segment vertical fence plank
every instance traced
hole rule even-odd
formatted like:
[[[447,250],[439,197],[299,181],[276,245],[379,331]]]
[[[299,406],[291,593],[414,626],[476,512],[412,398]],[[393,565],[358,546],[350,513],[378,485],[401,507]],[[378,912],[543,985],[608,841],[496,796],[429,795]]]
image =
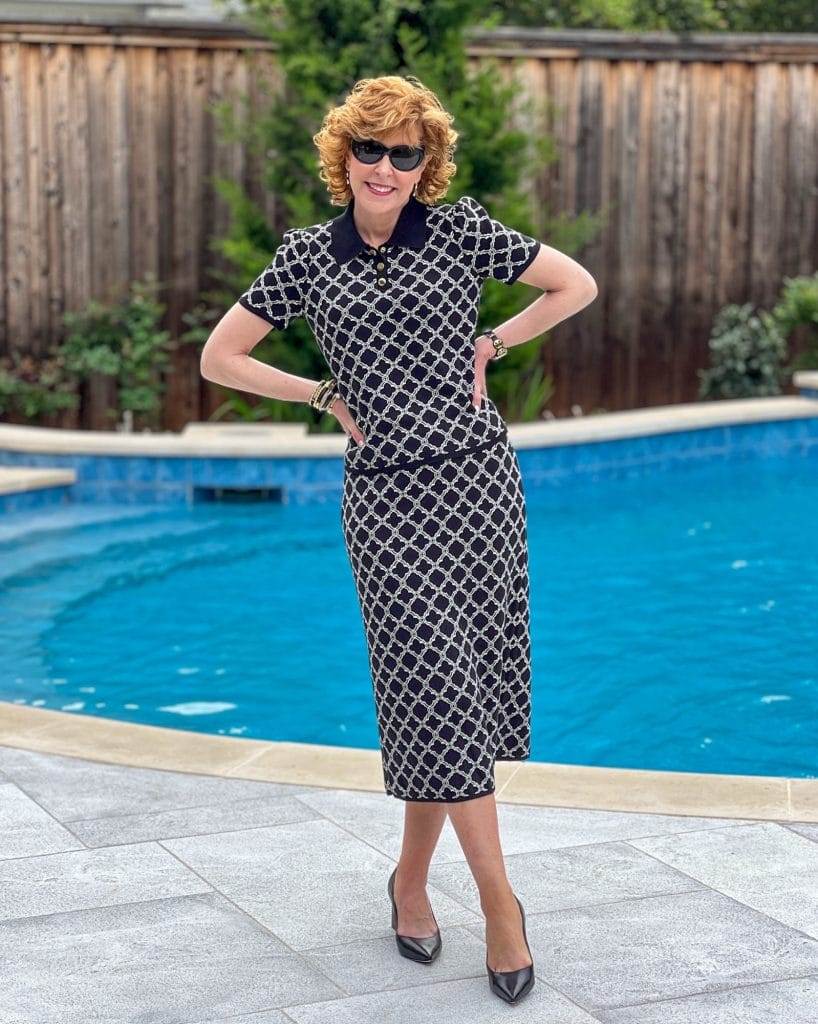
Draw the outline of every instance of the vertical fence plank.
[[[133,223],[130,200],[131,194],[131,149],[138,147],[139,141],[129,133],[128,47],[116,46],[111,54],[108,69],[109,93],[106,113],[108,117],[108,137],[110,141],[109,207],[107,220],[110,239],[108,250],[111,267],[110,295],[116,298],[126,298],[133,275],[130,251],[130,239],[136,227]]]
[[[133,275],[138,278],[160,277],[161,233],[160,229],[162,192],[158,185],[158,169],[165,157],[165,152],[160,149],[160,139],[157,127],[161,106],[157,95],[158,53],[153,48],[135,46],[128,49],[129,85],[127,103],[129,137],[136,142],[131,151],[131,172],[130,203],[132,230],[130,234],[130,256]],[[164,302],[168,301],[164,290],[159,290],[159,297]]]
[[[28,264],[29,315],[29,333],[31,350],[38,354],[45,350],[49,323],[48,310],[48,211],[46,196],[48,155],[45,134],[46,113],[45,90],[45,65],[50,47],[25,47],[26,141],[26,177],[28,184],[28,210],[27,214],[29,259]]]
[[[201,109],[196,109],[198,102],[196,52],[190,48],[173,50],[170,60],[171,77],[173,88],[170,95],[172,134],[170,195],[171,199],[171,256],[168,298],[169,321],[174,325],[179,323],[183,312],[191,305],[197,281],[194,268],[199,256],[199,232],[201,225],[201,192],[200,157]],[[182,426],[188,417],[189,384],[183,366],[186,353],[176,352],[173,358],[174,371],[167,381],[167,404],[172,428]]]
[[[88,129],[89,151],[88,173],[91,197],[89,225],[90,234],[91,271],[94,293],[102,302],[114,299],[114,290],[122,283],[113,276],[110,254],[109,222],[112,207],[111,192],[112,141],[110,135],[110,107],[108,94],[113,53],[113,45],[89,45],[86,52],[88,72]]]
[[[669,61],[654,66],[653,87],[654,116],[650,143],[653,184],[650,194],[648,257],[651,268],[651,278],[647,292],[643,296],[641,311],[637,405],[651,406],[667,401],[671,388],[673,341],[677,329],[674,320],[682,236],[679,212],[684,208],[685,184],[689,170],[687,163],[686,134],[688,130],[685,84],[679,62]]]
[[[66,97],[67,128],[63,156],[65,171],[62,199],[62,244],[64,256],[64,312],[77,310],[96,294],[96,283],[93,278],[91,251],[92,240],[91,203],[92,190],[90,175],[91,153],[88,68],[87,55],[80,47],[69,46],[67,57],[68,90]]]
[[[173,196],[172,187],[174,168],[172,96],[175,85],[172,75],[171,63],[173,51],[169,46],[157,49],[152,92],[154,108],[152,130],[153,143],[157,154],[157,161],[155,183],[158,224],[156,239],[158,248],[157,275],[163,286],[162,299],[169,305],[174,286],[172,242],[173,222]],[[168,322],[172,324],[172,319],[168,316]]]
[[[746,85],[750,72],[745,66],[736,62],[728,62],[722,70],[722,86],[720,170],[719,247],[718,259],[720,274],[715,301],[716,308],[728,304],[743,293],[748,272],[749,202],[749,179],[750,155],[748,151],[752,121],[746,101]]]
[[[811,170],[808,172],[810,176],[810,185],[808,191],[807,213],[804,224],[804,243],[807,248],[807,257],[803,270],[804,274],[814,272],[818,251],[818,159],[810,158]],[[818,67],[814,63],[811,67],[811,90],[812,100],[809,108],[814,114],[818,109]],[[811,128],[811,136],[813,141],[812,154],[818,153],[818,117],[813,117]]]
[[[577,59],[556,59],[549,62],[549,81],[554,103],[551,127],[557,144],[558,158],[552,166],[552,211],[556,213],[577,214],[577,141],[580,119],[578,106],[579,92],[577,85],[580,63]],[[554,395],[551,409],[565,411],[574,403],[573,383],[581,377],[582,369],[576,354],[574,343],[573,323],[558,325],[551,333],[551,340],[546,349],[546,366],[554,381]]]
[[[214,50],[212,61],[212,100],[227,104],[229,119],[234,123],[240,134],[247,130],[248,122],[248,104],[241,98],[248,95],[248,61],[235,50]],[[230,134],[223,138],[217,127],[218,122],[214,117],[211,140],[213,148],[212,177],[246,186],[248,179],[248,147]],[[210,230],[213,237],[225,237],[230,227],[230,212],[228,203],[216,190],[214,181],[213,203],[210,208]],[[207,419],[224,401],[224,390],[211,382],[202,380],[199,387],[201,398],[199,417]],[[216,252],[208,252],[205,282],[207,288],[223,287],[215,279],[215,273],[229,274],[233,269],[226,259]],[[238,287],[245,287],[243,282]]]
[[[764,304],[772,299],[780,279],[777,269],[783,207],[783,188],[785,183],[782,165],[784,158],[778,147],[778,124],[780,93],[779,67],[771,62],[763,62],[756,67],[754,136],[753,164],[754,168],[752,200],[751,271],[750,290],[755,302]]]
[[[2,339],[8,337],[9,329],[8,325],[6,291],[8,273],[6,215],[6,194],[8,183],[6,175],[5,143],[6,137],[4,104],[1,97],[7,93],[7,73],[5,63],[5,48],[0,44],[0,346],[2,345]],[[0,347],[0,355],[2,355],[2,348]]]
[[[680,272],[674,290],[674,303],[680,315],[672,317],[674,339],[707,337],[708,317],[719,274],[718,257],[718,221],[714,208],[718,200],[717,189],[719,126],[712,113],[719,103],[719,78],[713,79],[708,62],[692,62],[683,69],[690,97],[687,120],[690,142],[680,154],[678,184],[684,199],[679,204],[683,219],[681,230],[676,240],[679,244],[677,268]],[[695,368],[704,364],[706,357],[700,345],[684,346],[674,344],[672,351],[672,371],[669,391],[673,401],[681,401],[691,377],[695,380]]]
[[[111,230],[115,214],[114,209],[112,112],[116,105],[112,101],[115,48],[112,44],[90,44],[87,49],[88,91],[88,139],[89,147],[87,169],[90,195],[89,218],[90,282],[91,296],[103,303],[116,302],[128,280],[117,275],[114,249],[117,245]],[[90,429],[113,429],[116,423],[116,391],[114,381],[97,374],[88,383],[84,391],[83,425]]]
[[[611,216],[610,285],[606,312],[607,318],[606,343],[611,353],[610,374],[605,403],[606,408],[615,408],[622,400],[627,405],[635,405],[637,382],[636,377],[639,321],[638,312],[643,284],[640,269],[643,265],[647,209],[645,202],[648,165],[644,157],[649,152],[643,138],[645,108],[643,91],[644,67],[642,63],[626,61],[618,65],[619,97],[612,164],[616,177],[615,201]]]
[[[789,65],[786,70],[791,112],[786,144],[790,157],[790,176],[786,192],[784,221],[785,239],[783,272],[793,275],[814,273],[816,269],[816,208],[818,204],[818,120],[815,116],[817,81],[815,65]]]
[[[72,129],[69,111],[69,102],[71,83],[71,48],[63,44],[56,44],[43,50],[46,62],[45,75],[43,133],[45,192],[47,206],[46,243],[42,256],[45,262],[43,269],[48,311],[46,335],[43,339],[42,350],[61,336],[62,315],[66,308],[66,264],[69,258],[64,246],[63,229],[66,211],[68,137]]]
[[[6,241],[5,301],[7,313],[7,329],[6,344],[9,350],[31,351],[31,291],[29,287],[31,250],[30,245],[28,162],[26,158],[27,133],[25,84],[27,80],[26,54],[29,48],[15,41],[6,45],[3,63],[3,87],[0,98],[3,108],[3,132],[2,147],[5,190],[5,220],[2,233]]]
[[[206,268],[209,261],[209,244],[212,232],[210,217],[214,204],[214,195],[212,179],[214,126],[210,107],[213,98],[211,88],[212,65],[211,54],[197,49],[194,53],[191,105],[197,113],[192,122],[194,151],[199,177],[196,188],[191,197],[194,205],[191,216],[194,233],[192,240],[192,261],[190,269],[190,290],[184,297],[186,310],[193,310],[206,283]],[[187,345],[180,345],[174,356],[184,388],[183,400],[173,407],[173,417],[167,420],[170,429],[182,429],[186,423],[198,419],[202,405],[202,382],[197,351]],[[181,314],[178,334],[182,333]]]
[[[601,211],[603,219],[599,232],[586,248],[584,258],[599,287],[599,298],[569,322],[577,342],[576,348],[580,361],[571,385],[577,403],[586,414],[607,405],[607,380],[610,375],[610,339],[606,338],[605,324],[609,285],[611,193],[611,103],[615,101],[614,82],[609,61],[583,61],[582,98],[580,108],[586,130],[583,134],[585,140],[578,153],[578,185],[579,209],[590,212]],[[598,367],[597,373],[589,374],[582,372],[588,366]]]

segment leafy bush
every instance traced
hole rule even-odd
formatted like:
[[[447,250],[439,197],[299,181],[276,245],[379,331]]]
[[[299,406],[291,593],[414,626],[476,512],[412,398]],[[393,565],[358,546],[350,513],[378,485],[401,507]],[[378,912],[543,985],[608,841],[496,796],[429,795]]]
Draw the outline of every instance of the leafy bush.
[[[65,410],[76,409],[79,404],[76,378],[67,370],[62,354],[57,350],[53,350],[43,359],[17,353],[0,359],[0,415],[17,419],[30,420],[43,417],[52,417]]]
[[[773,316],[762,309],[756,312],[751,304],[725,306],[715,317],[710,339],[711,368],[698,371],[700,379],[699,398],[704,399],[722,399],[767,396],[781,393],[782,363],[786,355],[786,342]]]
[[[170,362],[170,352],[176,347],[168,332],[158,327],[166,307],[154,297],[155,281],[133,282],[128,296],[120,302],[108,305],[92,299],[81,312],[66,312],[62,319],[69,331],[61,349],[66,368],[81,381],[87,381],[98,375],[114,378],[116,385],[116,407],[107,411],[111,418],[118,420],[125,414],[133,415],[135,426],[158,427],[161,408],[161,398],[165,388],[162,372]]]
[[[818,272],[810,276],[803,276],[795,278],[784,278],[784,286],[780,299],[771,312],[781,332],[788,341],[795,332],[804,332],[807,348],[789,365],[788,370],[818,369]]]

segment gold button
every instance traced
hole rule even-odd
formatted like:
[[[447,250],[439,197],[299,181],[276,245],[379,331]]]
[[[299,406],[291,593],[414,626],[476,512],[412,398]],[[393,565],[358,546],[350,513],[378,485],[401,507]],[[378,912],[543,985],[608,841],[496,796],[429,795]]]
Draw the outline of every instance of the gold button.
[[[378,284],[382,286],[386,284],[386,279],[383,277],[379,277],[378,280]]]
[[[382,262],[377,262],[376,266],[378,270],[382,270],[385,268],[385,264]]]

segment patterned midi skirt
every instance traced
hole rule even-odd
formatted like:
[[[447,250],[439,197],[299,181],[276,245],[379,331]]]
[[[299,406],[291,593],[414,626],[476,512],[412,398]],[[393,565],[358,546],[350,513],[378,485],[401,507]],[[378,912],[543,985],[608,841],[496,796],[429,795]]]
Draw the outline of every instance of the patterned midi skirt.
[[[403,800],[453,802],[493,793],[495,760],[522,761],[530,757],[531,658],[526,505],[518,457],[505,432],[469,449],[382,469],[344,470],[341,512],[343,534],[355,582],[368,650],[386,793]]]

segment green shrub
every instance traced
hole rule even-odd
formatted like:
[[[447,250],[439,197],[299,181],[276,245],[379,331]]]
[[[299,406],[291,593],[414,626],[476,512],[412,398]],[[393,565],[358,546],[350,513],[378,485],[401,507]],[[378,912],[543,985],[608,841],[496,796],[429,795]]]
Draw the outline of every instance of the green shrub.
[[[786,368],[790,371],[809,369],[818,369],[818,272],[812,275],[793,278],[785,277],[781,297],[771,313],[784,337],[788,340],[797,332],[802,332],[806,340],[806,349]]]
[[[132,282],[128,297],[112,305],[91,300],[82,311],[65,313],[62,319],[69,331],[61,349],[66,368],[81,381],[87,381],[98,375],[114,378],[116,385],[116,407],[108,410],[109,417],[118,421],[127,413],[133,416],[135,426],[157,428],[159,424],[164,387],[163,373],[170,361],[170,353],[176,346],[167,331],[160,329],[159,324],[166,307],[154,297],[155,283],[151,280]]]
[[[79,404],[76,378],[67,370],[62,354],[57,350],[52,350],[47,357],[39,359],[15,352],[11,355],[0,359],[0,415],[18,419],[28,420],[53,417],[64,410],[76,409]]]
[[[751,304],[725,306],[715,317],[710,339],[711,367],[697,372],[700,379],[699,395],[700,399],[721,399],[766,396],[780,394],[783,375],[782,362],[786,355],[786,343],[778,325],[772,315],[762,310],[756,312]]]

